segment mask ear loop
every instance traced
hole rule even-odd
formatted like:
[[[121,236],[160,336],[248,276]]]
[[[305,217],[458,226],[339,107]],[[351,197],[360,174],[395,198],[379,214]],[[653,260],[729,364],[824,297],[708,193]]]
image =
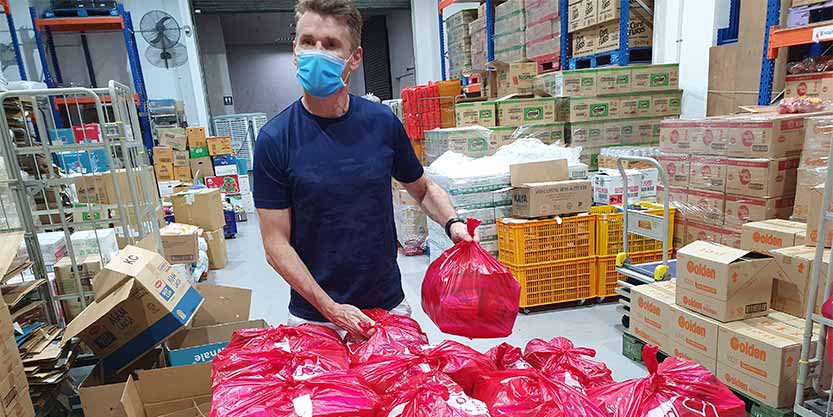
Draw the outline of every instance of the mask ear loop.
[[[347,74],[346,79],[342,79],[343,86],[346,87],[352,74],[352,71],[348,71]],[[347,68],[354,55],[356,51],[355,49],[348,57],[345,62],[345,68]]]

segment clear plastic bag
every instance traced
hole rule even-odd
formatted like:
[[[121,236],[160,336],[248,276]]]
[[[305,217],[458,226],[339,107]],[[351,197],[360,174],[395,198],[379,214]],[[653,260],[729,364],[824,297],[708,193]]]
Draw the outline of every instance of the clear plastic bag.
[[[477,243],[472,241],[461,241],[446,251],[429,266],[422,287],[422,305],[425,312],[443,332],[471,338],[490,338],[505,337],[511,334],[518,313],[520,297],[520,285],[508,269],[501,264]],[[481,224],[478,219],[468,219],[468,233],[473,236],[476,228]]]
[[[674,416],[681,417],[746,417],[745,404],[709,371],[700,365],[675,357],[669,357],[659,365],[656,356],[659,348],[647,345],[643,348],[642,357],[650,376],[645,378],[633,379],[587,391],[588,397],[595,403],[604,409],[608,417]]]
[[[523,358],[532,366],[548,376],[553,376],[565,371],[571,374],[581,385],[585,389],[608,385],[613,383],[610,369],[604,364],[591,359],[596,356],[595,350],[588,348],[578,348],[568,339],[561,337],[556,337],[548,341],[536,338],[527,343]]]

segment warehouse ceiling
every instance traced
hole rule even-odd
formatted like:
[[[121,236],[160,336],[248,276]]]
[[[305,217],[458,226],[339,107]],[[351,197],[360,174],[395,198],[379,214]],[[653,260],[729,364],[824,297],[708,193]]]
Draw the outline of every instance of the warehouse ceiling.
[[[292,12],[297,0],[192,0],[192,6],[195,13],[206,14],[254,13],[275,12]],[[367,10],[372,9],[410,9],[410,0],[354,0],[354,2],[359,9]]]

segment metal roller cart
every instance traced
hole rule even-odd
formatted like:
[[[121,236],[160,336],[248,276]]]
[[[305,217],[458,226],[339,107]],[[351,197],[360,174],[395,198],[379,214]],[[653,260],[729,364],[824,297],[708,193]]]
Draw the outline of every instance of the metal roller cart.
[[[642,162],[657,168],[660,181],[663,187],[664,196],[663,201],[663,215],[661,216],[633,208],[626,200],[623,205],[623,251],[616,256],[616,271],[626,277],[617,281],[616,293],[620,295],[619,304],[619,310],[623,313],[622,323],[625,328],[629,327],[630,298],[630,287],[660,281],[665,281],[674,279],[676,275],[676,259],[669,259],[670,242],[669,231],[674,226],[671,216],[669,187],[666,174],[660,164],[653,158],[630,156],[622,156],[617,159],[617,165],[623,181],[624,190],[628,190],[628,180],[623,161]],[[628,249],[628,237],[630,233],[662,242],[662,261],[637,264],[632,264]]]

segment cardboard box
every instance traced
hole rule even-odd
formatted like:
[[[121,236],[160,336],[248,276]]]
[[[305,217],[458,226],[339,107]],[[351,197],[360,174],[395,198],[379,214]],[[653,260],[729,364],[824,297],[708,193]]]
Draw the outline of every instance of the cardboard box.
[[[570,98],[570,114],[569,118],[570,122],[603,121],[619,118],[619,106],[620,102],[618,97],[600,97],[596,98]]]
[[[191,190],[177,193],[171,198],[176,222],[194,225],[202,228],[205,230],[214,230],[221,229],[225,224],[221,194],[218,189],[202,189],[198,190]]]
[[[605,146],[604,135],[604,124],[595,122],[579,122],[577,123],[570,123],[570,143],[572,147],[580,146],[586,148],[593,148]]]
[[[501,100],[497,101],[498,123],[499,126],[519,126],[531,124],[551,123],[555,121],[556,108],[554,99],[550,98],[533,98],[531,99],[519,99]]]
[[[725,322],[766,315],[769,306],[772,287],[771,275],[775,265],[769,256],[727,247],[709,242],[698,241],[690,244],[679,250],[677,254],[677,304],[717,320]]]
[[[764,159],[745,159],[731,158],[727,159],[726,176],[726,192],[730,194],[752,197],[768,198],[794,194],[799,157],[792,157],[772,160]]]
[[[187,150],[187,138],[185,128],[156,128],[158,144],[162,146],[167,146],[179,150]]]
[[[687,227],[688,223],[682,215],[676,215],[674,222],[673,249],[677,249],[682,247],[686,244],[687,232]]]
[[[174,160],[173,153],[173,148],[166,146],[154,146],[153,149],[153,156],[154,164],[173,164]]]
[[[803,96],[818,97],[829,100],[833,99],[833,72],[823,72],[821,73],[797,74],[787,75],[785,78],[785,97],[796,97]]]
[[[590,200],[590,182],[585,180],[569,180],[569,171],[566,160],[556,160],[512,165],[510,170],[512,189],[512,215],[518,217],[539,217],[586,212],[592,204]]]
[[[696,350],[688,347],[679,343],[675,343],[671,342],[671,347],[668,352],[669,356],[677,357],[692,362],[696,363],[704,367],[712,373],[717,375],[717,363],[716,358],[703,355]]]
[[[723,227],[710,224],[699,223],[695,221],[688,221],[685,228],[686,236],[683,245],[677,247],[681,247],[697,241],[702,241],[722,244],[724,231]]]
[[[646,116],[658,116],[662,117],[669,116],[679,116],[682,110],[681,106],[682,104],[681,100],[682,94],[681,90],[676,92],[656,93],[649,96],[651,100],[650,111]]]
[[[690,150],[693,154],[719,156],[725,156],[726,152],[726,148],[729,140],[730,122],[714,119],[704,119],[693,128],[689,139],[690,143]]]
[[[632,66],[633,91],[652,91],[675,90],[679,90],[679,64],[661,64],[657,65],[642,65]],[[650,39],[650,32],[643,32],[642,36],[648,36]],[[635,30],[633,27],[629,30]]]
[[[818,115],[823,115],[823,113],[810,113],[799,115],[769,115],[752,117],[735,120],[730,124],[729,141],[727,149],[727,156],[733,157],[756,158],[778,158],[799,155],[803,146],[805,130],[805,118]]]
[[[175,179],[181,181],[192,181],[192,175],[191,171],[190,166],[174,166],[173,169]]]
[[[612,51],[618,49],[620,44],[619,35],[619,20],[598,25],[584,30],[580,33],[589,32],[588,36],[594,38],[596,43],[596,53]],[[652,46],[653,35],[651,24],[644,18],[635,14],[635,8],[631,8],[631,15],[629,21],[629,39],[628,43],[630,48],[643,48]],[[634,91],[647,91],[641,88],[635,88]]]
[[[737,249],[741,249],[742,243],[742,232],[740,226],[732,225],[724,225],[723,230],[721,242],[722,245]]]
[[[138,371],[138,377],[136,381],[129,377],[124,389],[120,406],[124,408],[127,417],[159,417],[193,408],[195,404],[202,404],[211,402],[211,376],[212,368],[210,363],[198,364]],[[175,391],[169,388],[176,385]]]
[[[572,48],[574,57],[579,57],[591,55],[597,52],[598,38],[593,33],[584,31],[577,31],[572,34]]]
[[[239,194],[241,191],[238,175],[230,175],[228,176],[219,176],[205,177],[204,179],[206,187],[219,189],[223,194]]]
[[[688,219],[703,223],[715,225],[723,225],[725,213],[725,194],[717,192],[690,188],[687,194],[687,207],[689,211],[686,215]]]
[[[776,268],[774,272],[773,279],[772,309],[798,317],[806,317],[806,310],[808,299],[809,284],[814,264],[816,247],[800,245],[792,247],[773,249],[770,253],[775,260]],[[824,251],[821,279],[814,312],[820,314],[821,306],[824,301],[822,294],[827,282],[826,278],[830,255],[830,250]]]
[[[663,153],[689,153],[691,145],[690,131],[699,127],[698,123],[690,121],[669,119],[661,122],[660,129],[660,148]]]
[[[176,334],[166,343],[169,363],[172,367],[179,366],[212,362],[215,356],[227,345],[236,331],[244,329],[263,328],[269,327],[265,320],[254,320],[226,323],[203,327],[194,327],[180,331]]]
[[[533,62],[527,63],[509,63],[511,64],[496,63],[495,65],[497,72],[497,93],[498,97],[505,97],[514,94],[526,95],[533,93],[533,82],[538,73],[537,68],[537,63]]]
[[[631,67],[616,67],[602,68],[597,70],[597,77],[598,85],[597,90],[599,94],[617,94],[630,93],[632,90],[632,74]],[[602,2],[609,2],[612,0],[599,0]]]
[[[609,205],[622,204],[624,200],[625,188],[625,184],[621,175],[618,171],[606,170],[601,172],[592,178],[593,196],[593,203],[598,204]],[[627,194],[629,203],[638,203],[640,200],[640,193],[642,182],[642,173],[635,170],[626,171],[627,177]]]
[[[567,70],[547,73],[536,76],[533,82],[533,89],[535,94],[543,96],[562,97],[593,97],[597,95],[597,69],[584,69],[580,70]]]
[[[598,21],[597,11],[599,0],[582,0],[583,9],[582,13],[583,19],[582,27],[586,27],[585,28],[596,25]]]
[[[715,156],[700,156],[692,155],[690,166],[690,174],[689,187],[718,192],[725,192],[726,182],[726,171],[727,161],[725,157]]]
[[[209,267],[211,270],[224,268],[228,262],[228,258],[226,242],[224,236],[224,232],[222,228],[212,231],[203,231],[202,237],[206,240],[208,249],[207,252],[209,260]]]
[[[731,195],[726,195],[725,212],[725,216],[724,223],[728,225],[739,227],[746,223],[772,219],[789,219],[794,203],[794,196],[790,196],[767,198],[748,197]]]
[[[785,323],[776,321],[769,317],[762,317],[738,322],[721,324],[719,336],[718,377],[726,384],[764,404],[778,408],[790,407],[795,400],[797,370],[801,348],[800,330]]]
[[[206,157],[209,157],[209,148],[207,146],[203,147],[193,148],[189,149],[189,153],[190,159],[194,159]]]
[[[579,30],[584,28],[584,8],[582,2],[578,1],[579,2],[570,3],[568,6],[568,32],[572,33]]]
[[[208,146],[209,151],[209,155],[213,156],[224,155],[230,155],[234,153],[231,137],[227,136],[220,136],[216,137],[207,137],[206,139]]]
[[[198,292],[204,297],[205,301],[200,309],[194,317],[192,327],[202,327],[215,325],[219,324],[246,321],[250,319],[250,313],[252,290],[243,288],[231,287],[217,285],[205,283],[199,283],[195,285]]]
[[[190,158],[189,151],[184,151],[174,150],[173,153],[173,160],[172,162],[175,167],[189,167],[189,162]]]
[[[497,119],[496,114],[496,106],[495,102],[489,101],[484,102],[480,102],[462,103],[455,105],[455,115],[458,128],[459,127],[473,126],[492,127],[496,126]]]
[[[687,188],[673,187],[668,188],[669,204],[673,207],[675,207],[679,210],[675,216],[677,219],[685,217],[683,210],[687,204],[687,195],[688,191]],[[661,185],[657,185],[657,201],[659,204],[663,204],[665,200],[665,188]]]
[[[58,291],[60,295],[80,293],[75,278],[75,271],[77,270],[82,287],[85,292],[92,292],[92,280],[97,273],[101,271],[101,256],[92,254],[77,258],[77,268],[73,268],[71,258],[67,256],[60,259],[53,267],[54,274],[57,281]]]
[[[674,304],[674,294],[660,288],[655,284],[633,286],[631,290],[631,302],[629,328],[630,333],[640,339],[658,347],[662,350],[667,352],[672,343],[673,327],[677,309]]]
[[[492,140],[492,133],[488,128],[477,126],[455,128],[426,130],[424,133],[425,151],[426,162],[430,164],[439,158],[448,151],[459,153],[473,157],[481,157],[492,154],[497,150],[490,143]]]
[[[615,0],[598,0],[597,11],[597,23],[603,23],[611,20],[618,19],[619,15],[619,3]]]
[[[203,298],[190,284],[188,280],[178,274],[161,255],[135,246],[128,246],[115,256],[93,282],[96,300],[67,326],[61,343],[65,345],[73,337],[79,337],[102,361],[104,368],[111,372],[117,372],[125,368],[190,322],[194,314],[203,302]]]
[[[697,355],[708,359],[707,363],[716,364],[717,358],[719,322],[683,308],[675,308],[672,312],[673,314],[671,322],[671,337],[675,342],[675,346],[679,347],[688,352],[696,352]]]
[[[172,264],[192,264],[197,263],[199,256],[199,249],[198,242],[199,228],[195,226],[178,223],[172,223],[160,229],[160,233],[165,259]]]
[[[822,212],[821,204],[810,204],[808,213],[805,244],[815,246],[823,243],[825,247],[831,247],[831,242],[833,239],[833,224],[830,220],[826,220],[826,224],[827,232],[822,241],[819,235],[820,223]],[[809,201],[823,202],[825,184],[820,185],[812,188],[810,191]],[[833,205],[826,210],[833,213]]]
[[[207,156],[206,157],[194,158],[190,159],[190,166],[193,179],[199,179],[214,176],[214,172],[211,158]]]
[[[806,232],[806,224],[786,220],[775,219],[747,223],[742,226],[742,249],[770,255],[772,250],[777,249],[794,246],[803,243],[803,239],[798,238]]]
[[[176,179],[174,173],[173,169],[173,165],[169,163],[157,163],[153,166],[156,175],[157,181],[170,181]]]
[[[188,148],[192,149],[195,148],[207,147],[206,134],[204,127],[187,127],[186,130],[186,135]]]

